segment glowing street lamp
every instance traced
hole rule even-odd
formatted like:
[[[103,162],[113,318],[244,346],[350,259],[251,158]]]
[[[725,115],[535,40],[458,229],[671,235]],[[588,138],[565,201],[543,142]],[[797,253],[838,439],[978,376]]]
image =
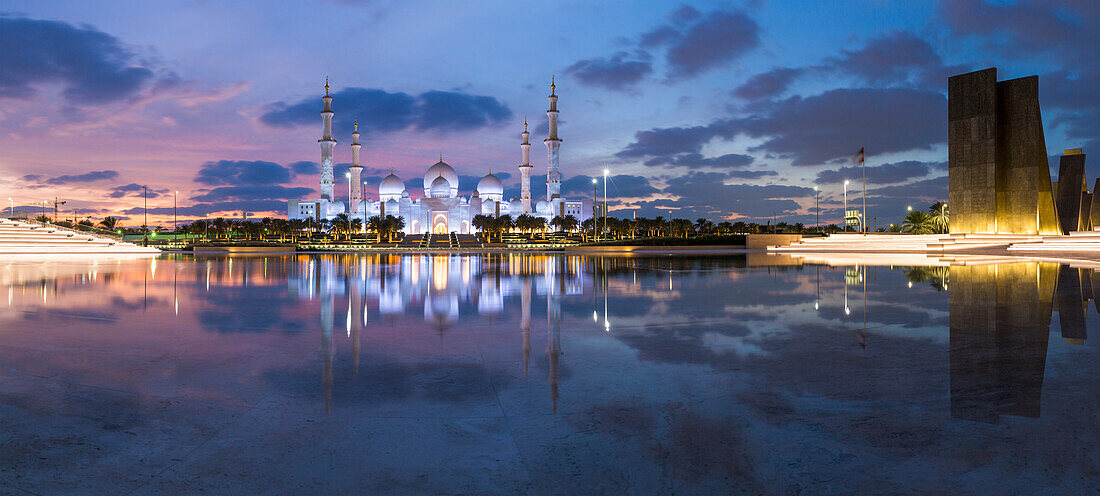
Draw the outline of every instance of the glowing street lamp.
[[[819,186],[814,186],[813,188],[815,192],[815,203],[816,219],[816,223],[815,228],[820,232],[820,213],[819,190]]]

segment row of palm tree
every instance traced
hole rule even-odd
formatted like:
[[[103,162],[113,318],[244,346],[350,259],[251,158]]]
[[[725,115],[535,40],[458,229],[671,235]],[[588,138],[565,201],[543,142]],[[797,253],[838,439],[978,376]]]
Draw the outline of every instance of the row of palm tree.
[[[927,212],[919,210],[910,210],[900,224],[891,224],[887,230],[893,232],[903,232],[915,234],[936,234],[949,232],[949,211],[946,203],[940,202],[936,202],[929,206]]]

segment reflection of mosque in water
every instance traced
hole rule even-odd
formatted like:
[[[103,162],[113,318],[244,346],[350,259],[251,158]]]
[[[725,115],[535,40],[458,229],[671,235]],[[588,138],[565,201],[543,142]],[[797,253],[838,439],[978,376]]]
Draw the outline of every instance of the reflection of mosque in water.
[[[335,351],[333,336],[335,322],[342,320],[353,351],[353,370],[358,375],[361,330],[368,325],[371,307],[375,307],[379,316],[405,315],[411,311],[422,310],[425,321],[438,328],[441,342],[444,338],[444,330],[462,319],[460,308],[476,308],[477,313],[488,318],[503,312],[505,299],[518,296],[521,303],[520,333],[525,375],[530,361],[531,305],[534,297],[545,298],[547,311],[547,352],[552,401],[556,411],[558,392],[558,371],[561,354],[561,296],[583,294],[584,258],[577,256],[554,256],[491,254],[480,256],[443,254],[439,255],[393,255],[359,256],[341,255],[299,258],[296,273],[292,268],[288,278],[288,290],[304,299],[319,299],[321,303],[320,316],[322,330],[323,382],[326,411],[332,394]],[[336,319],[335,296],[346,297],[347,309],[343,319]]]

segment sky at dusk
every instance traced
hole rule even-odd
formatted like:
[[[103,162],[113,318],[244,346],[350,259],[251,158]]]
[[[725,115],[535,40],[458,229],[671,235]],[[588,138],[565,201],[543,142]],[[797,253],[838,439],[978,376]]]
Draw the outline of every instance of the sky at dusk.
[[[177,191],[180,221],[209,216],[286,216],[285,200],[318,197],[321,99],[326,75],[334,98],[338,198],[346,202],[352,121],[360,124],[366,197],[374,199],[378,181],[393,168],[417,197],[423,172],[442,155],[460,174],[460,190],[468,193],[490,168],[504,180],[507,197],[519,196],[520,133],[525,116],[532,126],[533,194],[544,194],[546,115],[550,78],[556,76],[559,100],[563,195],[590,198],[592,177],[609,168],[613,214],[651,216],[815,223],[813,186],[821,188],[821,222],[840,221],[843,181],[850,178],[849,202],[860,202],[861,173],[851,160],[860,147],[867,147],[867,214],[883,223],[900,220],[908,204],[920,208],[947,197],[947,76],[997,66],[1000,80],[1038,74],[1048,155],[1079,146],[1090,152],[1100,133],[1099,1],[1083,0],[830,1],[664,2],[611,1],[493,2],[309,0],[253,1],[3,1],[0,6],[0,195],[24,204],[59,197],[67,215],[123,217],[126,225],[141,225],[143,185],[149,188],[150,224],[171,224],[173,192]]]

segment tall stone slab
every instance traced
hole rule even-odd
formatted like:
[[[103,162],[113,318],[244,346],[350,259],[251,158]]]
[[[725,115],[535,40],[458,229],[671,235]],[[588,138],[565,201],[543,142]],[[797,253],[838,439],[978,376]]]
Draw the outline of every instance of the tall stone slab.
[[[1057,234],[1061,232],[1056,216],[1038,98],[1038,78],[1034,76],[997,82],[995,68],[949,77],[949,202],[952,212],[951,233]]]
[[[1064,234],[1074,231],[1087,229],[1082,227],[1082,219],[1087,225],[1087,216],[1082,209],[1083,195],[1087,187],[1085,180],[1085,155],[1078,150],[1066,150],[1065,154],[1060,157],[1058,180],[1059,185],[1056,200],[1060,228]]]
[[[996,68],[992,68],[951,77],[948,81],[949,107],[949,190],[948,203],[951,209],[950,233],[991,233],[996,231],[996,145],[997,141],[996,82]]]
[[[1048,162],[1038,97],[1038,76],[1031,76],[997,83],[997,232],[1015,234],[1057,234],[1061,232],[1055,214]]]
[[[1100,201],[1092,201],[1090,207],[1090,230],[1100,227]],[[1100,178],[1097,178],[1094,187],[1092,191],[1093,195],[1097,194],[1098,188],[1100,188]]]

